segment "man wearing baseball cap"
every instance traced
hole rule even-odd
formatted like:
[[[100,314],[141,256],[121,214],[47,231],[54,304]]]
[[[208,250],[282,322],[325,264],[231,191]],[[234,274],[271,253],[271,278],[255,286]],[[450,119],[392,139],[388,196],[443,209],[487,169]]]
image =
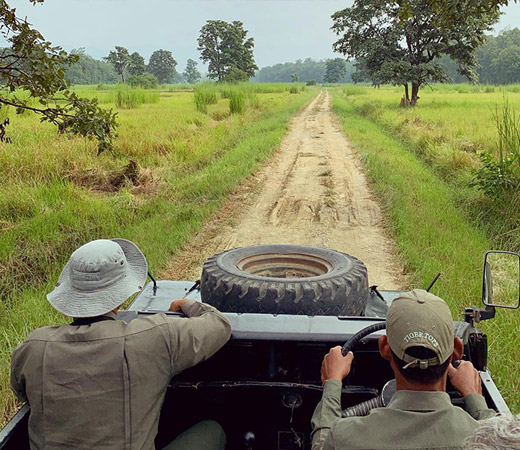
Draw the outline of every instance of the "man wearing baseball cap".
[[[187,299],[173,301],[169,310],[182,310],[188,318],[176,318],[157,313],[127,323],[116,318],[118,307],[133,294],[143,289],[148,271],[146,259],[136,245],[124,239],[101,239],[87,243],[74,252],[60,275],[57,287],[46,297],[51,305],[60,312],[75,319],[70,325],[43,327],[32,332],[23,343],[16,348],[12,356],[11,387],[20,401],[28,401],[31,408],[28,427],[31,449],[154,449],[154,440],[157,433],[161,406],[171,377],[210,357],[226,343],[230,336],[230,324],[224,316],[211,306]],[[172,449],[222,450],[225,445],[225,435],[219,424],[212,421],[203,421],[186,431],[165,448]]]
[[[374,408],[368,416],[341,419],[341,395],[342,381],[349,373],[354,356],[351,352],[343,358],[340,347],[333,348],[324,358],[321,371],[324,386],[322,399],[315,410],[312,420],[312,450],[355,449],[461,449],[465,438],[471,434],[478,425],[478,420],[493,416],[495,411],[488,409],[481,390],[480,378],[470,361],[462,361],[456,369],[451,363],[459,360],[463,353],[463,342],[454,336],[453,322],[449,307],[442,299],[423,290],[417,289],[400,295],[391,303],[386,320],[386,336],[379,337],[379,349],[383,358],[389,361],[395,375],[397,391],[386,408]],[[464,398],[466,410],[453,406],[446,391],[447,375],[453,385]]]

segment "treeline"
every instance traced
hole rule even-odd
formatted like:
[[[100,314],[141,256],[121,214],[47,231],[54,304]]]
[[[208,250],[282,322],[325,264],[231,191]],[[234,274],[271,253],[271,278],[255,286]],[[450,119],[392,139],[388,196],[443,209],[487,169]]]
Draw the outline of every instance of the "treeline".
[[[304,60],[299,59],[294,62],[289,62],[282,64],[278,64],[261,68],[256,74],[252,81],[257,82],[289,82],[296,81],[295,78],[303,82],[314,80],[318,83],[323,83],[326,71],[327,63],[329,60],[325,59],[321,60],[314,60],[309,57]],[[351,76],[355,70],[352,62],[346,62],[346,72],[339,82],[344,83],[352,82]]]
[[[508,84],[520,82],[520,28],[508,29],[495,36],[488,36],[486,42],[476,50],[476,55],[479,65],[477,72],[479,76],[479,84]],[[299,60],[293,63],[278,64],[260,69],[253,80],[257,82],[293,82],[293,74],[298,74],[300,81],[315,80],[319,83],[323,82],[326,71],[327,60],[315,60],[308,58],[303,61]],[[457,72],[457,63],[446,56],[438,60],[446,67],[449,77],[456,83],[468,82],[466,78]],[[363,66],[358,66],[362,71],[356,70],[354,62],[347,62],[346,73],[341,82],[363,81],[370,82],[362,72]]]
[[[176,62],[167,50],[158,50],[153,53],[147,65],[144,58],[136,52],[131,54],[123,47],[116,47],[116,51],[111,51],[109,56],[100,61],[87,54],[84,48],[77,49],[70,51],[79,57],[78,62],[67,68],[65,78],[73,84],[114,84],[127,79],[132,83],[137,77],[137,82],[150,82],[150,74],[152,83],[181,83],[186,81],[185,77],[176,71]],[[196,68],[196,62],[189,60],[187,66],[189,76]]]
[[[496,36],[488,36],[486,42],[476,50],[476,55],[479,65],[477,72],[479,76],[479,83],[484,84],[511,84],[520,82],[520,28],[515,28],[508,30],[504,30]],[[457,83],[462,83],[467,81],[465,77],[461,75],[457,72],[457,64],[449,59],[447,56],[439,60],[445,65],[452,80]]]

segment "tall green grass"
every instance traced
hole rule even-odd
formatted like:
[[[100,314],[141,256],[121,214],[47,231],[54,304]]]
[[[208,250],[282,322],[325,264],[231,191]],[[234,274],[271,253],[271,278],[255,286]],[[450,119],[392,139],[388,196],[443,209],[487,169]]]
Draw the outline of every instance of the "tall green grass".
[[[208,105],[215,104],[218,102],[218,98],[217,91],[211,87],[205,85],[195,86],[194,93],[194,100],[197,111],[201,112],[206,114],[208,110]]]
[[[232,90],[229,97],[230,107],[230,114],[243,114],[245,110],[246,106],[246,97],[245,93],[238,90]]]
[[[118,85],[117,89],[111,90],[111,101],[119,108],[127,108],[125,109],[135,108],[143,104],[153,104],[159,102],[159,92],[147,90],[140,88],[133,88],[128,86]]]

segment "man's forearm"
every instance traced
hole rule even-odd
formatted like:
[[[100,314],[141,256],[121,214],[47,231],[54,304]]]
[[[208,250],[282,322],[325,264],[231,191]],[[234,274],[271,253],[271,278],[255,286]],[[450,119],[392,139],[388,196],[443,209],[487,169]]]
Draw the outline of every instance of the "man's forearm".
[[[332,426],[337,419],[341,418],[341,395],[342,383],[338,380],[328,380],[325,384],[323,391],[322,399],[318,404],[311,419],[312,431],[312,450],[319,450],[326,449],[325,444],[326,439],[330,432]]]

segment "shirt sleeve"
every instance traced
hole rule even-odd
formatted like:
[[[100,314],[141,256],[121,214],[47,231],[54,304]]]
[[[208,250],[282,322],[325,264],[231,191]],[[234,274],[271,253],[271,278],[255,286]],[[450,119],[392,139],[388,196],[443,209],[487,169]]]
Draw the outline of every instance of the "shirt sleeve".
[[[188,318],[168,320],[170,335],[172,376],[207,359],[215,353],[229,340],[231,333],[231,326],[226,317],[212,306],[193,300],[189,300],[183,303],[182,310]]]
[[[333,441],[333,437],[330,431],[335,421],[341,418],[341,395],[342,383],[338,380],[327,380],[324,386],[322,398],[318,404],[311,419],[312,433],[312,450],[331,450],[334,448]]]
[[[482,420],[490,418],[495,416],[496,412],[493,410],[488,408],[487,404],[483,396],[479,394],[471,394],[464,397],[465,407],[466,411],[476,420]]]
[[[27,402],[25,379],[25,377],[22,373],[22,369],[21,364],[19,361],[18,354],[22,346],[18,346],[13,353],[11,360],[11,367],[10,386],[15,395],[19,401],[23,402]]]

